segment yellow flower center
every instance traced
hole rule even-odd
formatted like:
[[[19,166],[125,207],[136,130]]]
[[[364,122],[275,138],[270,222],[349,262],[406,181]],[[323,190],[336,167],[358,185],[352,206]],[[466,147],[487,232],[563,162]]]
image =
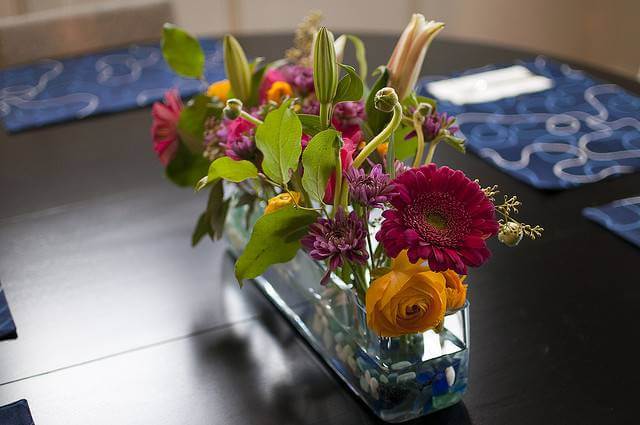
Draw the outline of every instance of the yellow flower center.
[[[427,215],[427,222],[434,227],[438,229],[443,229],[447,228],[445,219],[439,214],[434,213],[430,213],[432,214]]]

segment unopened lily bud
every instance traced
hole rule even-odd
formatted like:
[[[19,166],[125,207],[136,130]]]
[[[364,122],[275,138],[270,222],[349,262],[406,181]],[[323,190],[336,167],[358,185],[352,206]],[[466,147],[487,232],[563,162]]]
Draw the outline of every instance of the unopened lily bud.
[[[523,233],[522,225],[516,222],[510,221],[501,226],[498,235],[498,240],[509,247],[513,247],[517,246],[523,237]]]
[[[243,105],[242,101],[234,98],[227,101],[227,105],[224,109],[223,112],[226,118],[231,119],[229,120],[234,120],[239,117],[242,111]]]
[[[233,93],[240,99],[246,101],[249,99],[251,92],[251,71],[245,54],[239,42],[232,35],[225,35],[223,42],[223,50],[225,70],[228,79],[229,79]]]
[[[399,100],[395,90],[390,87],[384,87],[377,92],[374,98],[374,104],[375,108],[383,112],[389,112],[393,111],[394,107],[398,104]]]
[[[395,48],[387,66],[390,76],[388,84],[396,89],[401,99],[405,99],[412,91],[418,79],[423,64],[427,49],[434,38],[444,27],[444,23],[432,21],[427,21],[423,15],[418,14],[414,14],[409,23],[403,32]]]
[[[313,60],[313,72],[315,91],[316,97],[321,104],[327,104],[331,102],[335,96],[337,89],[339,72],[336,57],[333,34],[323,26],[318,32],[314,41]]]

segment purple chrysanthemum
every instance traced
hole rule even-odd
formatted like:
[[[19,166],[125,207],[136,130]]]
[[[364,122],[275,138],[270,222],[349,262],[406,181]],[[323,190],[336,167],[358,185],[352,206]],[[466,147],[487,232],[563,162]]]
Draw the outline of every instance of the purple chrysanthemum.
[[[393,196],[397,195],[395,188],[391,183],[390,177],[382,171],[382,164],[376,164],[367,176],[364,170],[356,168],[350,168],[345,174],[349,184],[350,195],[354,201],[371,208],[382,208],[384,204],[390,201]]]
[[[326,284],[331,272],[342,266],[345,261],[360,264],[366,263],[368,256],[366,248],[366,232],[364,222],[353,212],[347,214],[341,207],[333,218],[319,218],[309,229],[309,233],[300,241],[311,257],[317,260],[328,260],[328,268],[320,283]]]
[[[425,120],[423,126],[425,140],[429,141],[435,139],[441,130],[447,129],[452,135],[458,131],[458,127],[453,125],[456,119],[448,116],[446,112],[444,113],[440,113],[436,112],[436,113],[429,115]]]
[[[423,124],[423,129],[424,137],[427,142],[431,141],[437,137],[442,130],[447,130],[451,135],[455,135],[459,131],[459,127],[455,125],[455,118],[450,116],[446,113],[440,113],[436,112],[427,116]],[[415,131],[412,131],[405,136],[406,141],[416,135]]]

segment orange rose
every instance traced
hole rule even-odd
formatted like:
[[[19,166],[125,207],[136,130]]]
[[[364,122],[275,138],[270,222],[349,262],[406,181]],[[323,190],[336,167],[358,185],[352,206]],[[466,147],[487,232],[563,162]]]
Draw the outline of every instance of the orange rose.
[[[466,301],[467,289],[467,285],[462,283],[467,276],[462,276],[462,277],[452,270],[448,270],[442,273],[446,279],[447,309],[450,311],[459,309],[463,307]]]
[[[271,86],[267,92],[267,99],[278,103],[281,102],[284,97],[291,97],[293,93],[291,86],[287,82],[283,81],[275,81]]]
[[[225,102],[228,100],[229,93],[231,88],[229,80],[221,80],[210,85],[207,90],[207,96],[212,97],[217,97],[220,101]]]
[[[413,333],[417,333],[440,327],[443,322],[447,306],[446,281],[443,274],[430,271],[426,266],[410,263],[406,251],[402,251],[392,262],[392,271],[374,280],[366,294],[367,325],[380,336],[387,337],[394,337]]]
[[[301,195],[297,192],[291,192],[291,196],[289,193],[282,193],[268,200],[268,202],[264,212],[265,215],[274,212],[291,204],[299,203]]]

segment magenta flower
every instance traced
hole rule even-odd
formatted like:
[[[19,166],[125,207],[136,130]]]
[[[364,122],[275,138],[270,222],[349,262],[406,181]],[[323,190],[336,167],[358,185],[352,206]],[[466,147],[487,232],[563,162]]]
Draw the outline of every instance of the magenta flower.
[[[371,208],[382,208],[384,204],[390,201],[393,196],[397,195],[393,184],[391,184],[389,175],[383,173],[381,164],[376,164],[372,169],[368,175],[362,169],[350,168],[345,175],[349,184],[350,195],[353,200],[364,206]]]
[[[428,260],[429,267],[436,272],[451,269],[460,274],[467,274],[467,266],[478,267],[491,256],[484,240],[498,232],[494,206],[477,183],[470,180],[459,170],[455,171],[445,166],[439,168],[434,164],[415,169],[410,169],[392,181],[399,194],[391,200],[392,209],[386,210],[383,214],[384,219],[381,229],[375,238],[382,243],[387,254],[394,258],[405,248],[411,262],[415,263],[421,259]]]
[[[250,122],[241,117],[234,120],[224,120],[223,124],[216,134],[219,139],[224,141],[219,144],[225,149],[225,154],[229,157],[235,160],[251,160],[255,159],[257,152],[254,139],[255,126]]]
[[[458,127],[453,125],[455,121],[455,117],[449,117],[446,112],[444,113],[437,113],[429,115],[425,120],[423,125],[425,140],[429,141],[434,139],[438,135],[441,130],[447,129],[453,135],[458,131]]]
[[[366,230],[363,222],[354,211],[347,215],[343,209],[339,208],[334,218],[320,218],[309,227],[309,233],[300,241],[311,257],[317,260],[328,260],[328,269],[321,281],[323,285],[327,283],[330,273],[343,265],[347,261],[357,264],[365,264],[368,258],[366,247]]]
[[[171,89],[164,94],[164,102],[155,102],[152,107],[152,116],[153,120],[151,130],[154,150],[158,156],[163,165],[167,166],[174,157],[179,145],[177,126],[183,106],[179,93],[176,89]]]
[[[319,115],[320,105],[318,101],[313,94],[303,99],[300,112],[304,114]]]
[[[360,124],[365,118],[364,102],[359,101],[357,102],[340,102],[335,107],[332,116],[332,123],[335,128],[343,133],[343,137],[353,137],[356,132],[360,131]]]
[[[296,65],[288,65],[279,69],[287,81],[297,93],[304,96],[314,92],[313,72],[313,68]]]
[[[427,116],[422,126],[425,140],[428,142],[436,138],[442,130],[448,130],[451,135],[455,135],[459,129],[455,124],[455,117],[449,117],[446,112],[442,113],[436,112]],[[406,141],[416,135],[415,131],[411,131],[405,138]]]

